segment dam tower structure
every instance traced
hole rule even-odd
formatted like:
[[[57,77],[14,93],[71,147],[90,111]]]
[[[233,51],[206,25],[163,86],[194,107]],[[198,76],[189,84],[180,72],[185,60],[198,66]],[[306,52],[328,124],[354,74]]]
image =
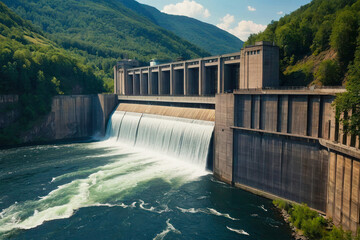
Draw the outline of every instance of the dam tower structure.
[[[273,199],[279,198],[298,203],[303,203],[333,219],[334,223],[354,232],[360,228],[360,136],[345,133],[344,128],[335,117],[335,111],[332,104],[337,94],[345,92],[345,88],[287,87],[280,86],[279,73],[279,48],[270,42],[257,42],[253,45],[244,47],[240,52],[144,67],[135,66],[131,61],[119,62],[114,68],[114,90],[120,104],[118,111],[174,116],[180,118],[194,119],[201,116],[215,124],[208,159],[211,159],[213,174],[217,179],[254,193]]]
[[[232,92],[236,89],[248,89],[274,87],[279,87],[279,48],[268,42],[258,42],[254,45],[245,47],[239,52],[235,53],[189,60],[157,65],[153,65],[144,67],[135,67],[138,63],[134,60],[126,60],[118,62],[114,69],[114,90],[117,95],[150,96],[215,96],[215,94],[226,93]]]

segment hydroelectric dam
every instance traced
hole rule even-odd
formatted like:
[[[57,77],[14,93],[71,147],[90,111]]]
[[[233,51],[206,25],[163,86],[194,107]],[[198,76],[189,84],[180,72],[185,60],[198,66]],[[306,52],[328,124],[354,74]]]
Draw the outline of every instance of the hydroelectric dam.
[[[336,94],[346,91],[341,88],[280,88],[279,75],[279,48],[270,43],[260,41],[253,46],[244,47],[239,53],[140,67],[135,60],[119,61],[114,68],[114,94],[58,96],[53,99],[51,112],[24,134],[24,139],[30,142],[34,139],[70,140],[61,144],[57,142],[0,150],[0,239],[218,239],[243,239],[284,240],[291,239],[291,230],[269,200],[279,198],[298,203],[303,203],[333,219],[336,224],[355,232],[359,227],[359,207],[360,167],[359,136],[344,135],[342,125],[337,122],[332,104]],[[0,96],[0,110],[19,101],[17,96]],[[0,116],[0,129],[18,116],[14,110],[6,116]],[[73,142],[92,136],[91,142]]]
[[[120,104],[118,108],[124,108],[127,112],[150,113],[162,116],[171,115],[182,118],[197,119],[200,115],[213,122],[215,126],[212,141],[212,149],[209,155],[210,168],[217,179],[257,194],[273,199],[280,198],[299,203],[303,203],[333,219],[334,223],[355,232],[359,226],[360,201],[359,197],[360,179],[360,165],[359,136],[344,135],[341,124],[337,122],[332,104],[336,94],[346,90],[339,88],[300,88],[280,87],[279,76],[279,48],[267,42],[259,42],[252,46],[245,47],[239,53],[163,64],[139,68],[136,61],[126,60],[117,63],[114,69],[114,91],[118,98]]]

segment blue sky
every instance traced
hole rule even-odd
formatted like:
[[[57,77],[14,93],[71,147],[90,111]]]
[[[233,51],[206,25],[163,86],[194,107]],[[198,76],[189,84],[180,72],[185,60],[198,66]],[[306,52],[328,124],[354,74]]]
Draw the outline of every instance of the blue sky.
[[[310,0],[220,0],[138,0],[138,2],[150,5],[155,7],[161,11],[171,14],[182,15],[186,15],[217,26],[231,33],[244,41],[246,40],[249,34],[261,31],[273,20],[277,20],[281,17],[292,12],[301,6],[310,2]]]

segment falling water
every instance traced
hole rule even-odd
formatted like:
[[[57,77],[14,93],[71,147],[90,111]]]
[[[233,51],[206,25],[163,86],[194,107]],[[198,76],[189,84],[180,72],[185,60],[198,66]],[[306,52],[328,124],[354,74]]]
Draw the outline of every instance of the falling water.
[[[214,180],[205,167],[214,125],[210,122],[117,111],[112,116],[107,128],[106,139],[101,142],[24,147],[0,151],[0,239],[172,239],[209,239],[230,239],[234,238],[247,239],[289,239],[290,234],[280,218],[276,218],[273,211],[263,211],[259,205],[271,210],[271,202],[221,183]]]
[[[106,137],[111,140],[134,147],[147,151],[157,152],[177,159],[181,161],[186,161],[205,168],[211,139],[214,126],[213,122],[204,121],[147,114],[116,111],[110,120],[109,127]]]

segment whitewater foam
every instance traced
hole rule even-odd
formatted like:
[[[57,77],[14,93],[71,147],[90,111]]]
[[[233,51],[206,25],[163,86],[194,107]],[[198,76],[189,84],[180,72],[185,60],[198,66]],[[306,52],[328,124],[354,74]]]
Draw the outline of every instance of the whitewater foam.
[[[245,235],[249,236],[249,234],[245,231],[241,229],[234,229],[227,226],[226,226],[228,230],[229,230],[236,233],[243,235]]]

